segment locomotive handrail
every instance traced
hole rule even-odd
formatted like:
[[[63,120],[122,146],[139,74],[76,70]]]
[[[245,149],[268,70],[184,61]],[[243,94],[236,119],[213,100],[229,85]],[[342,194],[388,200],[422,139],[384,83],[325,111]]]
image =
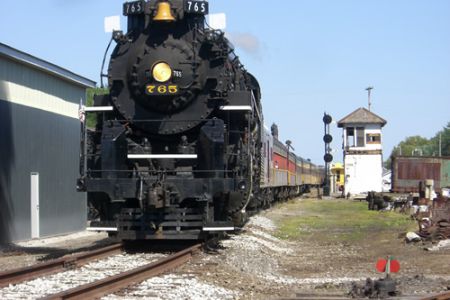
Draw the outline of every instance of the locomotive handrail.
[[[203,173],[220,172],[229,173],[233,173],[236,171],[230,170],[224,170],[216,169],[218,170],[211,169],[207,169],[209,170],[194,170],[190,171],[182,170],[156,170],[148,171],[148,173],[156,173],[160,174],[169,173],[180,173],[178,172],[187,173]],[[130,173],[137,172],[134,170],[110,170],[103,169],[99,170],[87,170],[87,173],[96,173],[107,172],[112,173],[110,172],[125,173]]]
[[[150,122],[163,122],[161,121],[168,122],[191,122],[196,121],[205,122],[213,120],[218,120],[215,118],[205,118],[201,119],[183,119],[179,120],[167,119],[132,119],[133,123]],[[105,113],[105,111],[84,111],[87,113]],[[126,123],[130,120],[115,120],[119,122],[121,121]]]
[[[104,74],[103,72],[106,59],[107,54],[111,45],[113,40],[114,40],[114,31],[113,33],[105,51],[104,56],[102,62],[100,73],[100,82],[101,88],[104,88],[103,79],[107,77],[107,74]]]
[[[184,119],[180,120],[166,119],[132,119],[133,123],[136,122],[162,122],[160,121],[169,122],[186,122],[199,121],[206,122],[212,120],[218,120],[214,118],[205,118],[203,119]],[[119,121],[127,123],[130,120],[116,120],[114,121],[121,122]],[[98,113],[98,111],[87,111],[85,112],[92,113]],[[102,113],[104,112],[106,111],[102,111]]]
[[[93,154],[86,154],[85,157],[100,157],[101,155],[101,153],[97,153]],[[227,155],[232,157],[234,156],[238,156],[241,154],[231,153],[227,153]],[[128,153],[131,154],[143,154],[141,153]],[[148,158],[151,159],[158,159],[156,158]],[[188,158],[191,159],[196,159],[194,158]],[[177,159],[176,157],[175,159]]]

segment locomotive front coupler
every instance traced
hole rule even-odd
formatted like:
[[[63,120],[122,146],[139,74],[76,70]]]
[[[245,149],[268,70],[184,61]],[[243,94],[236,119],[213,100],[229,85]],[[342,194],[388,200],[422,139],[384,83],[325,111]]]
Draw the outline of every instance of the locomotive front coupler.
[[[167,202],[166,195],[167,193],[165,188],[163,184],[158,183],[154,183],[153,186],[148,189],[147,194],[147,206],[153,207],[157,209],[165,207]]]

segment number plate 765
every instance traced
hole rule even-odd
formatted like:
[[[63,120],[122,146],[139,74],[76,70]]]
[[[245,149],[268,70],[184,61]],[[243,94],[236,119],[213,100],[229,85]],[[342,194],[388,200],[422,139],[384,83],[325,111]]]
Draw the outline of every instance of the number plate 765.
[[[146,88],[146,94],[149,95],[173,95],[178,94],[179,90],[178,86],[176,85],[147,85]]]

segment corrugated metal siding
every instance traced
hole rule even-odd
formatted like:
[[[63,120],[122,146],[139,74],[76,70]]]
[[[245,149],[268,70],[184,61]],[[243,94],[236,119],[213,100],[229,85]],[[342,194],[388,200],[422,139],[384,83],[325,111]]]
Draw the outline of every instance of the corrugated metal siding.
[[[80,93],[84,89],[72,85],[67,82],[37,71],[33,69],[29,69],[24,66],[14,62],[6,60],[0,56],[0,79],[3,83],[3,87],[0,91],[0,98],[18,104],[56,113],[76,119],[78,118],[78,108],[80,101]],[[84,99],[84,91],[81,95]]]
[[[0,100],[0,177],[0,242],[9,241],[11,236],[10,231],[12,218],[11,183],[11,169],[15,159],[13,138],[12,131],[12,117],[9,105],[4,101]],[[0,80],[0,91],[3,87],[2,83]]]
[[[46,111],[19,105],[0,99],[0,134],[2,141],[0,145],[1,162],[0,167],[0,182],[1,186],[0,203],[2,209],[0,225],[0,239],[21,240],[31,238],[30,209],[30,172],[38,172],[40,177],[40,228],[41,236],[46,236],[81,230],[85,229],[86,219],[86,207],[85,194],[77,193],[75,187],[78,169],[79,149],[79,120]],[[79,103],[80,99],[85,97],[85,89],[73,86],[62,80],[24,67],[15,63],[0,61],[0,89],[3,95],[10,99],[22,94],[9,90],[6,81],[25,86],[29,97],[36,95],[36,101],[46,101],[45,94],[60,98],[73,103]],[[8,70],[2,70],[2,66],[7,66]]]
[[[423,178],[432,179],[440,182],[440,163],[430,163],[419,161],[398,161],[398,179],[405,179],[420,180]]]
[[[419,182],[428,179],[433,179],[435,188],[437,191],[442,187],[450,186],[449,178],[450,166],[450,157],[394,157],[392,163],[392,190],[395,192],[417,192],[419,187]]]
[[[450,189],[450,159],[446,159],[448,160],[442,160],[441,165],[441,172],[440,176],[441,182],[441,187],[449,187]]]

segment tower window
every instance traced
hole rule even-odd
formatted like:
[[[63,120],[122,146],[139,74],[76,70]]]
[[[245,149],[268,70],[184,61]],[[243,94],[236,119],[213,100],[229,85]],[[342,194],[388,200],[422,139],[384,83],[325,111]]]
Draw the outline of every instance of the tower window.
[[[366,137],[366,142],[369,144],[381,144],[381,134],[367,134]]]
[[[355,145],[355,136],[354,127],[349,127],[346,129],[347,133],[347,146],[350,147],[354,147]]]
[[[357,147],[363,147],[365,146],[364,131],[364,127],[358,127],[356,128],[357,134]]]

